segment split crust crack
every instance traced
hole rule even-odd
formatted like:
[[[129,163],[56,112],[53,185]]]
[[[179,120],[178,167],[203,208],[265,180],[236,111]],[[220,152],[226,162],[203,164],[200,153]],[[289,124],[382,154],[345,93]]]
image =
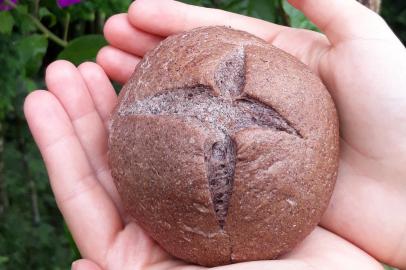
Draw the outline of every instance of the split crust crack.
[[[289,122],[270,106],[250,97],[243,93],[245,85],[245,53],[243,47],[239,47],[220,61],[214,74],[214,81],[215,85],[209,86],[199,84],[176,89],[168,89],[161,93],[135,102],[122,114],[127,115],[160,115],[171,116],[200,125],[205,130],[209,130],[215,139],[205,149],[205,159],[208,182],[214,208],[219,225],[222,231],[225,224],[234,182],[234,174],[236,162],[236,147],[232,137],[238,131],[248,128],[261,128],[281,131],[302,138],[301,134]],[[214,87],[218,89],[221,95],[215,94]]]

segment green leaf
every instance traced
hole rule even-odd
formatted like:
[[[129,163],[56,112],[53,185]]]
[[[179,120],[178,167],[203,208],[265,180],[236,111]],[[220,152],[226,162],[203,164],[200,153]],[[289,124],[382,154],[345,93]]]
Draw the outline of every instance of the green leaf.
[[[303,13],[295,8],[291,5],[285,0],[283,2],[283,8],[290,19],[290,26],[296,28],[301,28],[319,31],[317,27],[307,19]]]
[[[13,101],[16,95],[16,91],[17,83],[19,77],[21,73],[25,73],[20,71],[23,67],[20,62],[19,57],[17,53],[12,35],[8,35],[0,34],[0,51],[2,56],[0,58],[0,69],[7,72],[0,72],[0,84],[2,87],[0,97],[0,123],[4,120],[5,116],[9,114],[13,109]]]
[[[25,68],[26,76],[34,76],[42,64],[42,60],[46,52],[48,45],[48,40],[44,35],[34,34],[22,38],[16,42],[16,48],[19,53],[20,59],[25,64]]]
[[[277,21],[276,20],[276,7],[277,1],[261,0],[250,0],[248,9],[249,11],[247,15],[262,19],[273,22]]]
[[[23,80],[23,81],[25,88],[28,92],[32,92],[34,90],[38,88],[38,87],[35,81],[30,78],[25,77]]]
[[[56,23],[56,16],[52,13],[45,7],[41,7],[38,12],[38,14],[41,21],[44,18],[49,18],[50,22],[48,26],[51,27],[55,25]]]
[[[0,12],[0,33],[6,34],[10,34],[12,30],[14,24],[14,20],[10,12],[2,11],[4,12]]]
[[[64,59],[70,61],[76,65],[78,65],[85,61],[94,61],[96,57],[98,50],[107,44],[107,43],[102,35],[86,35],[77,38],[69,42],[68,46],[58,55],[58,59]]]
[[[23,34],[29,33],[36,30],[36,27],[32,22],[28,15],[28,8],[25,4],[20,4],[13,10],[12,11],[16,21],[18,22],[16,25],[20,30]]]
[[[17,7],[15,9],[18,13],[23,14],[28,14],[28,7],[25,5],[17,5]]]

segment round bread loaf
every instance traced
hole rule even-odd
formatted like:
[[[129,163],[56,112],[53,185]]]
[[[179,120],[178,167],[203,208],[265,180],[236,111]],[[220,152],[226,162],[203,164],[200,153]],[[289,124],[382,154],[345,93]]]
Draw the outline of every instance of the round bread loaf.
[[[203,27],[168,37],[145,56],[121,91],[118,104],[111,117],[109,144],[109,161],[115,182],[127,212],[162,247],[171,254],[186,261],[207,266],[219,265],[250,260],[271,259],[289,251],[312,231],[319,221],[330,199],[337,174],[339,143],[337,115],[332,99],[319,78],[297,59],[250,34],[224,27]]]

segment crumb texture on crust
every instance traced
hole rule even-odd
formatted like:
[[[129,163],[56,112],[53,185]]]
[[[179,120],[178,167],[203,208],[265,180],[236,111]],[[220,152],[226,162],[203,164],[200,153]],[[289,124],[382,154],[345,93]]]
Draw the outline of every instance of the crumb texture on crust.
[[[116,185],[127,211],[161,246],[171,254],[186,261],[207,266],[213,266],[248,260],[272,259],[290,250],[315,228],[326,208],[336,179],[338,160],[338,126],[335,108],[330,96],[318,77],[294,57],[247,33],[224,27],[203,27],[169,37],[146,55],[119,95],[119,102],[112,115],[109,140],[109,160]]]

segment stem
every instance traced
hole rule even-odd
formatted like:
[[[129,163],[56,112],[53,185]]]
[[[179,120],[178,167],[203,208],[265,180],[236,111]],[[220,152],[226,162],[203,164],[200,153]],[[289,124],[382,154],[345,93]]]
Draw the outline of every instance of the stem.
[[[34,7],[34,16],[38,17],[39,4],[40,0],[35,0]]]
[[[67,41],[68,36],[70,21],[70,14],[68,11],[66,14],[65,22],[64,31],[63,39],[66,43]]]
[[[97,11],[96,15],[97,21],[96,19],[97,25],[97,31],[100,32],[98,33],[103,32],[103,28],[105,20],[105,14],[101,11]]]
[[[36,18],[29,14],[26,16],[28,16],[39,30],[44,33],[46,37],[50,39],[59,45],[63,47],[65,47],[67,46],[67,42],[64,40],[60,38],[53,33],[47,28]]]
[[[59,45],[63,47],[66,47],[68,43],[57,36],[53,33],[38,20],[37,18],[30,14],[27,14],[27,16],[31,19],[34,24],[40,31],[44,33],[46,37],[50,39]],[[5,3],[13,8],[17,7],[16,6],[16,4],[15,4],[9,0],[5,0]]]

